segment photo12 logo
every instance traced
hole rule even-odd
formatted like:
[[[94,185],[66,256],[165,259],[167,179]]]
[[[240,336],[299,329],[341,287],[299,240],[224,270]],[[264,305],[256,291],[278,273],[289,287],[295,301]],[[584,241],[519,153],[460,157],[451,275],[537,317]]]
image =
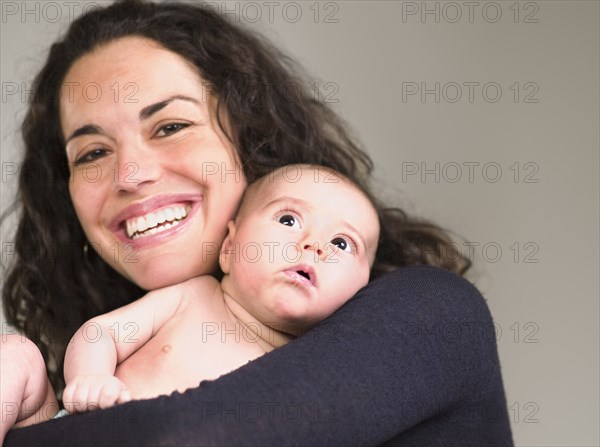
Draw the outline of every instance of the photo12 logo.
[[[442,102],[451,104],[460,103],[468,103],[472,104],[476,102],[497,103],[504,99],[516,103],[535,104],[539,103],[538,95],[540,88],[537,83],[533,81],[505,83],[504,85],[499,82],[493,81],[482,82],[478,81],[419,82],[413,81],[405,81],[401,83],[402,103],[438,103]]]
[[[67,21],[72,22],[78,15],[83,14],[102,7],[102,3],[83,1],[65,1],[61,2],[47,1],[2,1],[0,2],[1,10],[2,23],[14,22],[23,23],[56,23],[62,21]]]
[[[459,2],[451,1],[428,1],[418,2],[411,1],[402,3],[402,23],[448,23],[452,24],[459,23],[497,23],[503,21],[530,24],[539,23],[539,14],[540,8],[538,2],[520,2],[516,1],[490,2],[468,1]]]
[[[298,2],[294,1],[264,1],[260,2],[252,1],[219,1],[221,2],[212,1],[202,2],[204,6],[217,12],[224,17],[234,22],[238,23],[242,22],[249,23],[265,22],[272,23],[282,21],[288,23],[297,23],[303,21],[309,21],[315,23],[339,23],[338,14],[340,10],[340,3],[331,1],[302,1]]]
[[[482,162],[472,161],[424,162],[407,161],[401,163],[401,183],[417,182],[426,183],[474,183],[478,182],[497,183],[503,179],[509,182],[516,183],[536,184],[540,182],[539,174],[540,170],[539,164],[533,161],[504,163],[493,161]]]

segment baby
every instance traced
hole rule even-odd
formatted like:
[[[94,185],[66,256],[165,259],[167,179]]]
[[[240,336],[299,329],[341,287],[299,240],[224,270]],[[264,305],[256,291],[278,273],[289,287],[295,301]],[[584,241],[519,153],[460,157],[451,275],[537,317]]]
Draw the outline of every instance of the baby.
[[[291,165],[279,169],[248,186],[234,221],[228,223],[228,233],[220,251],[220,266],[225,275],[220,283],[211,275],[196,277],[179,284],[152,291],[128,305],[88,321],[76,332],[67,348],[64,367],[67,386],[63,394],[64,407],[70,412],[79,412],[94,408],[104,408],[133,399],[150,398],[198,386],[200,381],[215,379],[284,344],[332,314],[368,282],[378,243],[379,225],[377,212],[367,196],[354,184],[337,172],[315,165]],[[36,370],[23,379],[25,368],[19,368],[19,359],[29,356],[22,352],[18,358],[2,359],[3,376],[9,360],[13,371],[20,371],[20,386],[2,381],[2,438],[15,421],[22,426],[48,419],[47,407],[58,408],[53,393],[28,376],[41,374]],[[28,403],[29,408],[8,412],[4,406],[8,402]],[[19,396],[8,390],[18,389]]]

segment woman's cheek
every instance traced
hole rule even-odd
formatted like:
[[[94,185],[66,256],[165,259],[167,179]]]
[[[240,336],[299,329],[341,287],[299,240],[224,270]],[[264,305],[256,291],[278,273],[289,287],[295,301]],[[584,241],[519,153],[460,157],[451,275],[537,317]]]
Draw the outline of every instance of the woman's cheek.
[[[73,206],[75,210],[78,219],[84,231],[88,237],[90,237],[89,230],[91,226],[92,217],[98,207],[97,200],[94,191],[87,187],[86,184],[77,178],[77,171],[71,176],[70,185],[70,194]],[[87,206],[83,205],[87,202]]]

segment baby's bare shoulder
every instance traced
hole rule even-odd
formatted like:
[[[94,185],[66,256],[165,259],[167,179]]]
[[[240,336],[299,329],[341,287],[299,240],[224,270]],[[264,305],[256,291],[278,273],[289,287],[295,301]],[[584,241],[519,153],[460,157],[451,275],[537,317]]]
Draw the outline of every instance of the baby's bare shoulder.
[[[187,302],[196,300],[196,298],[201,297],[207,298],[215,295],[220,289],[220,283],[213,277],[209,275],[204,275],[202,276],[194,277],[172,287],[174,288],[173,292],[180,294],[183,302]]]
[[[219,282],[213,277],[209,275],[203,275],[201,276],[197,276],[176,284],[152,291],[148,294],[163,294],[167,295],[178,294],[185,294],[191,291],[196,293],[200,291],[206,291],[213,290],[219,286]]]
[[[190,301],[199,296],[208,296],[213,294],[220,289],[220,284],[215,278],[209,275],[204,275],[188,279],[180,283],[154,290],[148,293],[143,299],[149,302],[159,303],[166,301],[173,303],[178,302],[177,307],[177,313],[186,308]]]
[[[181,287],[183,290],[196,292],[203,291],[212,291],[216,288],[220,286],[220,284],[213,276],[209,275],[203,275],[197,277],[191,278],[173,287]]]

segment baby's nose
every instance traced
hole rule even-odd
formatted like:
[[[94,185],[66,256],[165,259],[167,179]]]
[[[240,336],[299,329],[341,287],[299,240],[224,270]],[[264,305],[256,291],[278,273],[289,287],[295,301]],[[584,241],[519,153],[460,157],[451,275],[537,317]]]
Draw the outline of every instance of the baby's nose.
[[[324,251],[320,248],[319,247],[318,243],[314,242],[316,243],[309,244],[305,244],[303,247],[304,250],[312,249],[313,250],[320,256],[323,252]]]

